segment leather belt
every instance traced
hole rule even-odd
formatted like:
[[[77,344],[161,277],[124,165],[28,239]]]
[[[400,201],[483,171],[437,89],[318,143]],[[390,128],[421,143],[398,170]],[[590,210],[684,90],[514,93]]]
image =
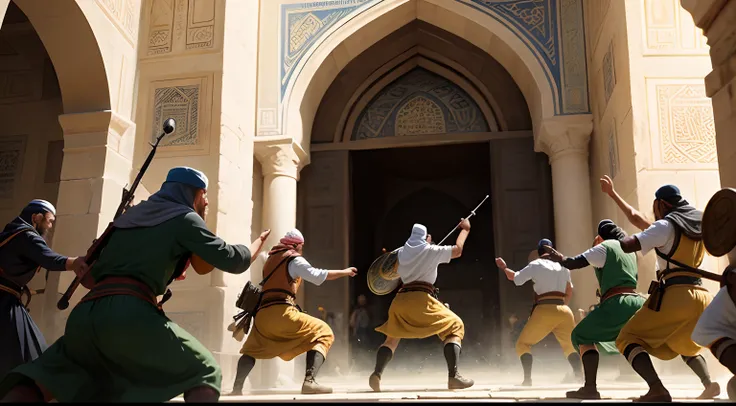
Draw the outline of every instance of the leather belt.
[[[145,284],[131,277],[113,276],[109,276],[96,283],[89,293],[82,298],[79,303],[90,301],[105,297],[117,295],[122,295],[133,296],[143,300],[151,304],[161,311],[163,311],[161,304],[157,301],[156,296],[150,288]]]
[[[536,302],[535,301],[535,306],[548,304],[559,305],[564,305],[564,299],[548,298],[550,299],[542,299]]]
[[[539,295],[535,294],[534,300],[536,305],[541,303],[539,302],[544,300],[544,301],[552,299],[557,300],[562,300],[564,304],[565,293],[564,292],[554,291],[550,291]]]
[[[617,286],[609,289],[605,293],[600,299],[600,303],[602,303],[606,300],[612,297],[620,295],[636,295],[637,293],[634,287]]]
[[[412,283],[405,284],[399,289],[398,293],[413,292],[421,292],[426,293],[433,297],[433,298],[438,299],[438,289],[433,286],[435,285],[425,282],[410,282]]]

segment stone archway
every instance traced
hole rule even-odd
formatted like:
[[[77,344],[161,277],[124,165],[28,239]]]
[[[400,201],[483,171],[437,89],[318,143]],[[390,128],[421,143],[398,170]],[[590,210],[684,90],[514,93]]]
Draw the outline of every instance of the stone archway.
[[[467,47],[473,47],[495,63],[514,84],[515,94],[524,105],[524,115],[511,118],[504,113],[503,118],[516,124],[505,124],[506,132],[486,132],[484,136],[498,141],[499,149],[506,149],[510,154],[495,152],[500,159],[507,155],[517,159],[504,164],[534,167],[539,179],[545,175],[533,151],[545,152],[549,158],[556,187],[554,213],[555,223],[560,225],[557,235],[558,245],[564,251],[581,252],[589,246],[593,233],[588,162],[588,143],[592,129],[592,120],[587,107],[564,113],[560,108],[560,87],[551,86],[548,65],[543,64],[519,32],[474,5],[473,1],[405,0],[366,2],[364,8],[342,21],[340,25],[327,27],[319,40],[309,39],[302,56],[280,55],[289,59],[289,77],[281,76],[276,106],[262,106],[260,119],[265,129],[255,141],[255,154],[263,167],[263,225],[280,234],[292,227],[292,213],[297,213],[297,202],[290,199],[295,195],[301,170],[305,167],[305,173],[326,172],[336,176],[329,182],[313,182],[307,189],[318,194],[336,193],[334,197],[312,198],[313,204],[323,206],[322,218],[336,234],[320,242],[318,250],[328,256],[330,249],[342,251],[348,237],[349,213],[344,210],[345,200],[349,198],[349,153],[345,147],[334,142],[342,133],[337,128],[319,125],[321,109],[332,85],[345,81],[346,67],[374,46],[413,22],[421,22],[466,40]],[[460,138],[449,141],[438,135],[432,141],[438,143],[477,140],[476,134],[461,134]],[[431,51],[418,54],[442,66],[442,52]],[[348,258],[341,254],[327,262],[338,266],[346,266]],[[584,70],[584,50],[578,49],[575,66]],[[593,293],[574,296],[576,301],[593,302]],[[341,117],[342,110],[333,116],[336,122],[347,122],[349,113]],[[530,189],[535,194],[544,189],[532,179]],[[583,9],[579,2],[567,2],[565,13],[570,14],[570,5]],[[584,96],[576,101],[587,105],[587,88],[582,84]],[[513,207],[515,197],[496,206]],[[324,157],[322,163],[315,165],[317,152]],[[347,99],[342,103],[333,103],[342,107],[352,104]],[[506,245],[507,250],[516,251],[515,243]],[[577,93],[566,87],[565,94],[569,96]],[[473,84],[473,75],[461,75]],[[347,92],[352,98],[358,89],[353,88]],[[308,12],[300,10],[301,15],[314,19]],[[364,69],[379,70],[373,63]],[[529,251],[525,246],[523,259]],[[280,27],[288,33],[289,27]]]
[[[120,147],[122,137],[133,125],[129,120],[113,112],[107,67],[99,44],[88,17],[102,12],[95,3],[81,4],[73,0],[42,2],[30,0],[10,0],[8,9],[23,15],[25,27],[20,29],[35,31],[50,62],[45,70],[47,75],[53,75],[58,82],[59,108],[46,131],[62,133],[63,153],[58,178],[58,193],[53,199],[57,208],[57,219],[52,246],[54,250],[67,255],[83,255],[112,215],[119,201],[120,191],[130,178],[130,163],[124,161],[112,166],[109,162],[125,155]],[[43,302],[42,320],[37,320],[49,342],[53,342],[63,331],[64,321],[70,310],[60,313],[56,308],[56,302],[73,277],[70,273],[50,273],[43,298],[35,298],[36,303]],[[34,89],[32,78],[8,71],[11,79],[17,81],[17,89]],[[41,94],[32,91],[26,97],[32,100]],[[77,301],[84,292],[81,288],[72,300]],[[32,102],[23,114],[32,114]],[[102,199],[108,190],[114,197]],[[3,12],[5,26],[10,23]]]

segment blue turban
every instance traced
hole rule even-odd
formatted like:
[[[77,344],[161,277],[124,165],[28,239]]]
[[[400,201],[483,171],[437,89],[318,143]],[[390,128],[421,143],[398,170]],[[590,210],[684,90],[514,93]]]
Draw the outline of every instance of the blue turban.
[[[675,207],[679,207],[684,206],[689,204],[682,196],[679,188],[674,185],[669,184],[661,187],[655,192],[656,199],[664,201]]]
[[[165,181],[159,191],[150,196],[148,200],[142,202],[128,210],[113,223],[116,228],[153,227],[178,216],[187,214],[194,211],[193,205],[198,189],[207,189],[208,179],[204,173],[195,169],[187,167],[175,167],[170,170]]]
[[[555,247],[551,241],[551,240],[544,238],[546,239],[542,239],[539,241],[537,251],[540,256],[546,253],[543,247],[545,246],[549,246],[553,248]]]
[[[189,167],[175,167],[169,171],[165,182],[173,182],[182,183],[200,189],[207,189],[208,185],[208,178],[203,172]]]

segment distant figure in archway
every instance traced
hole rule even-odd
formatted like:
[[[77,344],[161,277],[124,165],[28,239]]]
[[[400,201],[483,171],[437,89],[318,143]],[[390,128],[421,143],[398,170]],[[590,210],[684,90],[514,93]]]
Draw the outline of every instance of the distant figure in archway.
[[[552,246],[552,242],[546,238],[538,242],[538,252],[539,258],[531,262],[520,271],[516,272],[508,268],[506,262],[501,258],[496,258],[496,264],[509,280],[520,286],[530,280],[534,282],[535,301],[531,314],[516,343],[516,351],[521,361],[524,373],[524,379],[521,386],[532,386],[531,372],[533,360],[531,352],[531,347],[538,343],[552,332],[563,350],[565,355],[572,367],[576,379],[582,379],[582,370],[580,358],[576,352],[571,341],[571,333],[575,325],[574,316],[568,305],[572,295],[572,284],[569,270],[552,261],[549,256],[544,250],[544,246]]]
[[[448,390],[463,389],[473,386],[474,381],[461,376],[458,371],[458,363],[461,350],[461,342],[465,333],[464,324],[459,317],[438,300],[434,284],[437,278],[437,266],[460,257],[470,229],[470,222],[466,219],[461,219],[460,228],[462,229],[454,246],[441,246],[431,244],[431,236],[427,232],[427,228],[420,224],[414,224],[410,238],[398,252],[398,273],[403,284],[390,305],[388,321],[375,329],[386,335],[386,340],[378,350],[375,369],[369,379],[369,385],[375,392],[380,392],[380,384],[383,371],[391,359],[401,339],[421,339],[436,335],[443,341],[448,370]]]

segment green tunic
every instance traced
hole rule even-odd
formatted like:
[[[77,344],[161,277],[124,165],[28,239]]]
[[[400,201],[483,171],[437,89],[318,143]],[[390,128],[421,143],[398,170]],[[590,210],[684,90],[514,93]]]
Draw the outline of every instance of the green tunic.
[[[0,399],[24,374],[45,388],[60,402],[161,402],[169,400],[195,387],[208,386],[220,391],[221,371],[212,354],[195,338],[169,319],[153,305],[134,296],[116,295],[82,303],[73,308],[66,325],[65,334],[34,362],[17,367],[0,382]],[[177,262],[183,255],[192,252],[217,268],[229,273],[243,273],[250,265],[250,253],[245,246],[227,244],[208,230],[203,220],[195,212],[173,218],[155,227],[116,230],[92,272],[96,282],[107,276],[128,276],[141,280],[158,295],[163,294]]]
[[[636,312],[641,308],[645,301],[641,295],[617,295],[602,302],[576,326],[572,333],[572,342],[576,349],[582,344],[596,344],[600,352],[611,354],[618,353],[615,345],[615,341],[621,329]],[[634,253],[624,253],[618,240],[606,240],[600,244],[606,248],[606,261],[603,268],[595,268],[595,274],[600,286],[601,295],[605,295],[608,290],[615,287],[637,287],[637,259]]]

